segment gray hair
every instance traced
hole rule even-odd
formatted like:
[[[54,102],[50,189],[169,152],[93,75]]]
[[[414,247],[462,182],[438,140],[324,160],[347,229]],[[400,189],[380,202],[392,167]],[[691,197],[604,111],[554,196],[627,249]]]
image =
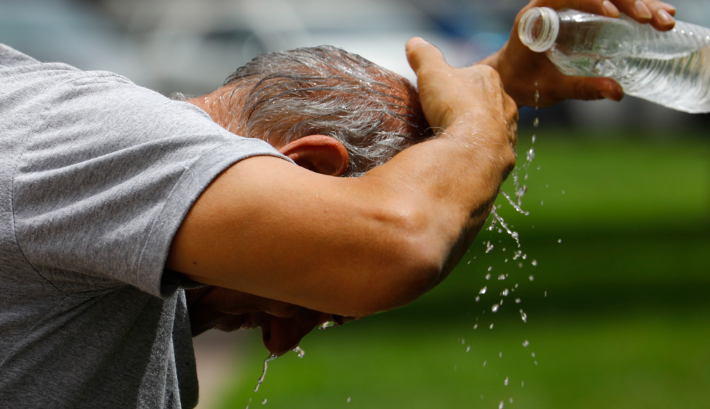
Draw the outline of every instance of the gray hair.
[[[376,166],[383,164],[404,148],[433,137],[422,111],[417,91],[408,80],[359,56],[331,46],[321,46],[260,55],[228,77],[224,84],[236,86],[229,100],[229,108],[234,114],[228,129],[234,131],[239,128],[243,136],[260,138],[270,143],[278,142],[285,144],[305,136],[319,134],[331,136],[340,141],[349,153],[349,165],[345,176],[359,176]]]

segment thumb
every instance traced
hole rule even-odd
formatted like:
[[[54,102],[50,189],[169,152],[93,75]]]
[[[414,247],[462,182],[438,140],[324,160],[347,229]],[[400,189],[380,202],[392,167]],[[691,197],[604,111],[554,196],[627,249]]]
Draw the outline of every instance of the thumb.
[[[610,100],[619,101],[623,98],[624,94],[623,88],[614,80],[610,78],[594,77],[567,77],[566,79],[571,83],[567,85],[559,88],[571,90],[572,95],[562,96],[565,98],[570,98],[582,100],[596,100],[605,98]]]
[[[420,37],[413,37],[406,44],[406,53],[409,64],[413,71],[418,75],[422,66],[428,64],[443,64],[448,66],[443,55],[440,50]]]

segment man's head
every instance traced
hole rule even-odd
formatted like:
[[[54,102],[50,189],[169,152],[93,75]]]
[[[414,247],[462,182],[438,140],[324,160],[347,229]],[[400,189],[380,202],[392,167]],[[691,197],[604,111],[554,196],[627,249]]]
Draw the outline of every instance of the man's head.
[[[431,138],[433,134],[424,117],[416,90],[406,79],[354,54],[330,46],[321,46],[261,55],[228,77],[223,87],[210,94],[188,100],[206,111],[218,124],[238,135],[265,140],[299,165],[316,172],[336,176],[359,176],[378,165],[383,164],[404,148]],[[279,355],[293,348],[316,325],[332,320],[342,323],[343,318],[240,292],[216,287],[205,287],[188,292],[191,322],[194,336],[211,328],[226,330],[258,327],[262,329],[264,345],[273,353]]]
[[[431,137],[432,133],[423,115],[416,90],[408,80],[359,56],[334,47],[322,46],[260,55],[228,77],[223,87],[208,96],[197,98],[198,105],[205,109],[205,105],[211,103],[207,110],[215,121],[235,134],[262,139],[280,149],[289,144],[312,135],[322,135],[331,138],[342,146],[347,154],[345,176],[359,176],[390,159],[400,150]],[[322,144],[327,143],[321,138],[313,141]]]

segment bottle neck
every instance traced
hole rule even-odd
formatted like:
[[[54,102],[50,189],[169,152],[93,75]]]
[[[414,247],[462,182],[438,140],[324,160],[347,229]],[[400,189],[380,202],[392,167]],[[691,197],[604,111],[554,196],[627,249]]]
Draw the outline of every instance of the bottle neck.
[[[518,34],[523,44],[530,48],[534,52],[544,52],[551,48],[555,42],[559,33],[560,25],[560,19],[556,11],[550,8],[544,7],[538,7],[529,9],[521,18],[518,28]]]

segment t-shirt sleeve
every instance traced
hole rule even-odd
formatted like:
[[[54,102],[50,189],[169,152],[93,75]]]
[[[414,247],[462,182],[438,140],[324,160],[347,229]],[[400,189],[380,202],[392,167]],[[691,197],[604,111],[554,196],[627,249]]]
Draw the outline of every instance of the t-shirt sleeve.
[[[46,93],[42,111],[27,114],[37,116],[36,126],[28,132],[13,180],[13,212],[17,242],[27,261],[44,277],[64,292],[82,292],[129,284],[157,296],[169,296],[178,287],[178,281],[163,269],[173,236],[193,203],[214,178],[237,161],[256,155],[271,155],[285,158],[264,141],[235,136],[214,123],[204,112],[188,103],[174,101],[113,75],[97,75],[68,82]]]

